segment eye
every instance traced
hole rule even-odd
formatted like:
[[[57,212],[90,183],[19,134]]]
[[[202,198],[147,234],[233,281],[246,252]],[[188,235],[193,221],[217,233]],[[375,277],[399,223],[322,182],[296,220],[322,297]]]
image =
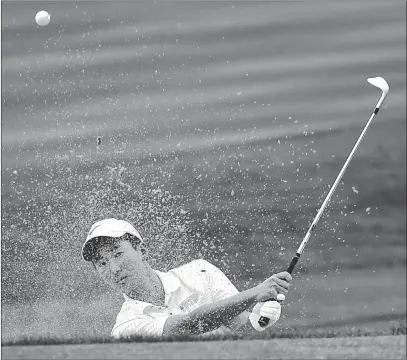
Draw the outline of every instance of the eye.
[[[106,261],[105,261],[101,259],[96,259],[95,264],[97,267],[104,267],[106,265]]]
[[[122,252],[119,252],[115,254],[115,258],[117,258],[121,256],[122,254]]]

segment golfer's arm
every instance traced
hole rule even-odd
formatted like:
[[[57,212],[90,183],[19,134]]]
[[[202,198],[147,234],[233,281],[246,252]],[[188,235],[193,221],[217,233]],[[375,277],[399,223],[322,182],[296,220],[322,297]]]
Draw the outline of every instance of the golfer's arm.
[[[224,325],[228,325],[233,319],[246,310],[250,308],[256,302],[257,288],[252,288],[236,294],[228,298],[211,304],[203,305],[187,314],[170,316],[166,321],[163,331],[163,336],[172,335],[200,334],[215,330]]]
[[[248,328],[250,331],[252,327],[249,321],[250,309],[252,308],[248,309],[247,309],[227,323],[224,325],[228,328],[233,332],[239,331],[240,332],[247,332]]]

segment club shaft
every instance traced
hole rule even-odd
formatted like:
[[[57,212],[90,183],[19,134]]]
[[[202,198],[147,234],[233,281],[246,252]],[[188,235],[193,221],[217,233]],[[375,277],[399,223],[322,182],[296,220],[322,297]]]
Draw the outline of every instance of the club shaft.
[[[295,255],[292,259],[287,270],[291,275],[305,247],[314,230],[329,202],[334,192],[342,178],[344,173],[353,157],[363,138],[371,123],[374,117],[379,111],[379,106],[383,100],[381,98],[370,118],[368,121],[345,162],[341,170],[333,184],[318,212],[308,230]],[[264,327],[269,323],[269,319],[265,317],[260,317],[259,322],[260,326]]]
[[[313,232],[323,213],[330,201],[333,194],[341,180],[345,172],[358,148],[366,133],[374,117],[378,113],[382,98],[376,106],[374,111],[368,121],[345,162],[340,172],[331,187],[325,199],[307,232],[288,268],[287,271],[291,274],[294,269],[296,264]]]

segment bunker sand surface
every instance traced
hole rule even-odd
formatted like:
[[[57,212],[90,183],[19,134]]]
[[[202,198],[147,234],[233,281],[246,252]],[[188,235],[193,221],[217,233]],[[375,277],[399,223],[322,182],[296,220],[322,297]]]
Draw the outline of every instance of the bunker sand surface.
[[[107,344],[77,345],[26,346],[4,347],[2,353],[2,359],[63,359],[67,358],[74,359],[203,359],[278,359],[282,358],[295,359],[326,359],[333,358],[338,359],[342,358],[363,359],[401,359],[406,357],[406,335],[397,336],[362,337],[354,338],[304,339],[255,340],[247,341],[221,341],[166,343],[129,343]]]

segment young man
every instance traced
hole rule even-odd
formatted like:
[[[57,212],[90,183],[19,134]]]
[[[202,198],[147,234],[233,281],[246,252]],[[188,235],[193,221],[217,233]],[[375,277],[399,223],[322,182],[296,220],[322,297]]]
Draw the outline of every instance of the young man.
[[[111,334],[116,338],[135,335],[148,336],[160,336],[190,334],[212,334],[218,332],[224,333],[242,329],[249,326],[261,331],[273,325],[280,318],[281,306],[277,301],[271,301],[280,293],[286,295],[292,279],[290,273],[284,272],[273,275],[260,284],[241,293],[218,268],[203,259],[196,260],[167,272],[162,272],[152,269],[147,260],[147,248],[139,232],[128,222],[111,218],[96,222],[91,228],[82,249],[83,260],[92,262],[97,272],[106,283],[123,293],[125,301],[118,315]],[[270,321],[266,327],[261,327],[258,323],[260,316],[268,317]]]

